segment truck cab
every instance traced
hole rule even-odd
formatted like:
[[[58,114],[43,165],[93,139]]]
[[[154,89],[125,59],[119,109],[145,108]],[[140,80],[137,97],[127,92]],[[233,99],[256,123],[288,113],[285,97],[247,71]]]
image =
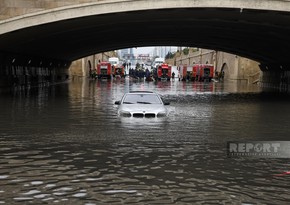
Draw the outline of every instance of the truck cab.
[[[118,65],[114,66],[113,70],[113,74],[115,77],[119,77],[120,78],[125,77],[125,69],[123,65]]]
[[[159,65],[156,70],[155,77],[156,78],[159,80],[170,80],[171,76],[171,65],[165,64],[167,63],[163,63]]]
[[[210,64],[195,64],[193,67],[193,79],[199,81],[204,81],[206,80],[211,81],[211,80],[214,76],[214,66]]]
[[[110,63],[108,62],[101,62],[97,64],[97,68],[96,70],[97,78],[101,79],[104,78],[111,79],[112,69],[112,67]]]

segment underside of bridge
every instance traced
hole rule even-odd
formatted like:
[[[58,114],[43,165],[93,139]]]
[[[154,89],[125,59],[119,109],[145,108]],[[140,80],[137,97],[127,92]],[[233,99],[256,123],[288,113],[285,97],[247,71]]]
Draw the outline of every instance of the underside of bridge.
[[[50,65],[67,66],[72,61],[90,55],[101,52],[123,48],[147,46],[188,46],[204,48],[223,51],[252,59],[261,62],[261,70],[281,69],[290,70],[290,60],[289,56],[290,46],[290,12],[284,12],[260,10],[220,8],[181,8],[177,9],[163,9],[115,13],[99,15],[93,15],[85,17],[64,20],[26,28],[0,35],[0,60],[6,64],[29,63],[38,65],[43,63]]]

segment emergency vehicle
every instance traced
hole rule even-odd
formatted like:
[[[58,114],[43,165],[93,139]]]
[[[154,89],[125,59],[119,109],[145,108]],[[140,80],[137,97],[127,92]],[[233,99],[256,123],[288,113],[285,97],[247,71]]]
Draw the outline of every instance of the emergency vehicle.
[[[111,63],[111,66],[116,66],[120,63],[119,58],[115,57],[112,57],[107,60]]]
[[[194,64],[192,68],[192,78],[193,80],[202,81],[206,80],[211,81],[211,80],[214,76],[214,66],[211,64]]]
[[[97,78],[101,79],[102,78],[104,78],[111,79],[112,69],[111,63],[107,62],[101,62],[97,64],[97,74],[96,72]]]
[[[114,76],[117,77],[125,77],[125,71],[124,66],[119,64],[119,65],[114,66],[113,73]]]
[[[157,69],[155,71],[155,75],[154,75],[156,79],[161,80],[170,80],[171,76],[171,65],[169,65],[165,63],[158,65]]]
[[[187,70],[188,68],[186,64],[184,65],[179,65],[178,70],[179,74],[178,72],[179,76],[180,81],[181,80],[185,80],[187,75]]]

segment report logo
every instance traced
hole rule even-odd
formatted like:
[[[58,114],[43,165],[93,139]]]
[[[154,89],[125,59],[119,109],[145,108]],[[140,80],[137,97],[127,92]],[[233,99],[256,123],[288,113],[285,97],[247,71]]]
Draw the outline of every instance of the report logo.
[[[227,156],[230,157],[256,157],[283,158],[289,158],[290,156],[290,141],[253,141],[249,142],[228,142],[227,145]]]

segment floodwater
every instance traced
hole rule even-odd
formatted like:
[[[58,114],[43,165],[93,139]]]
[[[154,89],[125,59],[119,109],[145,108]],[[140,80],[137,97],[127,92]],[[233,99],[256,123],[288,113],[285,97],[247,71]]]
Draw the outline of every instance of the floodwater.
[[[127,79],[109,81],[79,80],[53,86],[27,90],[17,90],[13,92],[1,94],[0,109],[0,204],[81,204],[85,205],[104,204],[245,204],[290,204],[290,175],[274,176],[290,170],[289,158],[227,157],[226,147],[228,141],[289,141],[289,131],[290,113],[289,98],[283,95],[262,91],[259,87],[227,82],[196,83],[175,81],[169,82],[134,82]],[[154,90],[172,103],[168,107],[169,117],[157,119],[141,119],[121,118],[117,116],[117,106],[113,101],[120,100],[123,94],[132,90]]]

